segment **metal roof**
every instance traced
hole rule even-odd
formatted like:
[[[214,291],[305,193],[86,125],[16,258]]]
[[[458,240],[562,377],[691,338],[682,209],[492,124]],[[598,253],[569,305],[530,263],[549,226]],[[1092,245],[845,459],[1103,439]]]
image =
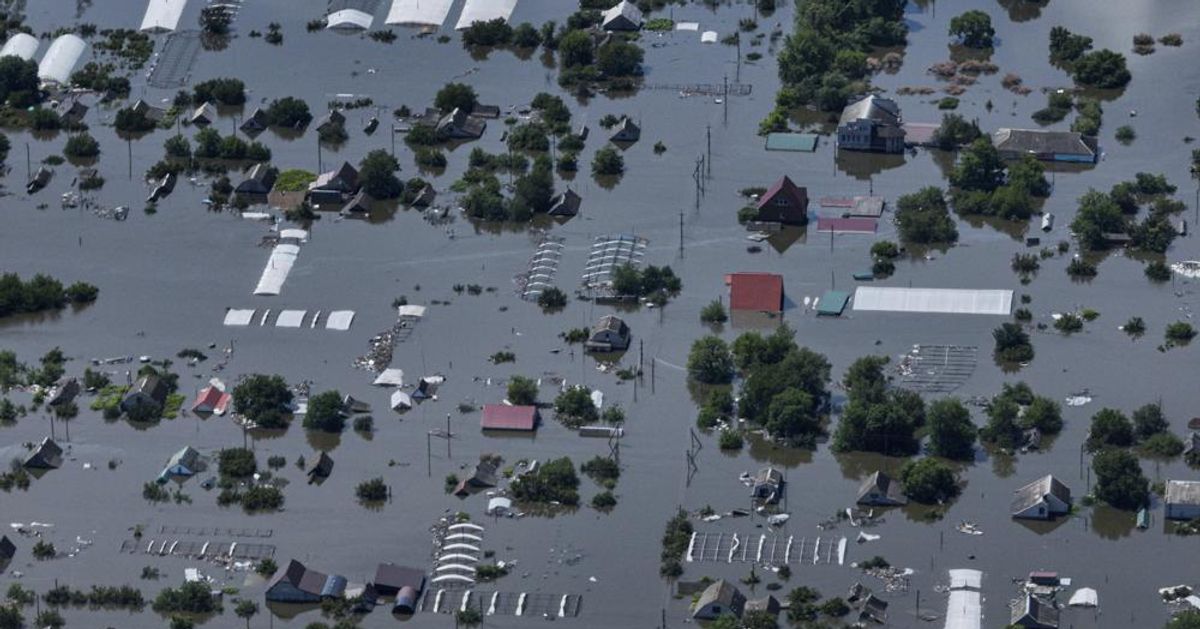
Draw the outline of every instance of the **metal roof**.
[[[149,0],[139,31],[170,32],[176,29],[188,0]]]
[[[463,30],[468,28],[475,22],[487,22],[497,19],[502,19],[506,21],[510,18],[517,5],[517,0],[467,0],[454,29]]]
[[[766,142],[766,150],[788,151],[799,152],[815,152],[818,142],[818,136],[814,134],[798,133],[786,133],[778,132],[768,134]]]
[[[992,141],[997,150],[1006,152],[1036,154],[1079,155],[1094,156],[1096,151],[1095,141],[1076,132],[1062,131],[1019,129],[1002,128],[992,134]]]
[[[1009,315],[1011,311],[1012,290],[987,290],[886,287],[860,287],[856,290],[853,310],[922,313]]]
[[[481,421],[481,427],[486,430],[503,430],[532,431],[536,429],[537,415],[537,408],[533,406],[511,406],[495,404],[484,405]]]
[[[1168,480],[1164,498],[1165,503],[1169,505],[1200,505],[1200,481],[1176,480]]]
[[[890,125],[899,125],[901,121],[899,108],[895,101],[872,94],[849,105],[844,109],[839,121],[839,126],[862,119],[867,119]]]
[[[63,85],[68,83],[72,72],[87,48],[86,42],[74,34],[66,34],[59,37],[52,42],[41,62],[38,69],[38,77],[41,81]]]
[[[766,273],[734,273],[729,275],[727,282],[730,286],[730,310],[741,310],[781,312],[784,289],[782,275]]]
[[[0,49],[0,57],[12,56],[16,56],[26,61],[30,60],[35,56],[40,44],[38,39],[26,33],[16,33],[11,36]]]
[[[444,23],[453,4],[453,0],[394,0],[384,23],[391,25],[404,25],[408,24],[417,25],[440,26]]]

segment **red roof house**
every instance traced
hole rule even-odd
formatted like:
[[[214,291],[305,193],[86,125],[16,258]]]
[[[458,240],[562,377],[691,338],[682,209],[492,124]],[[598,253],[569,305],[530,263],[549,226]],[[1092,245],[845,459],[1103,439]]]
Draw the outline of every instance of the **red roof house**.
[[[807,210],[808,206],[807,188],[799,187],[787,176],[783,176],[759,198],[756,208],[758,212],[755,220],[762,222],[802,225],[807,224],[808,220]]]
[[[195,402],[192,407],[192,412],[200,414],[212,414],[223,415],[231,399],[230,394],[211,385],[200,391]]]
[[[535,430],[539,417],[537,408],[533,406],[511,406],[499,404],[484,405],[481,422],[481,428],[485,430],[498,430],[531,432]]]
[[[726,282],[730,287],[730,310],[739,310],[781,312],[783,308],[783,297],[784,293],[782,276],[768,273],[734,273],[727,276]]]

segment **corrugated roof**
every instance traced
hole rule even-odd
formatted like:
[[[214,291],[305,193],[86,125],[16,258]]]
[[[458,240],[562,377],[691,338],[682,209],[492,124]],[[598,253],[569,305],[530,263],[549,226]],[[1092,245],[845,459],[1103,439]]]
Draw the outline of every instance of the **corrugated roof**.
[[[68,83],[72,72],[87,48],[86,42],[74,34],[64,34],[53,41],[39,65],[38,72],[39,80],[64,85]]]
[[[871,94],[849,105],[844,109],[839,121],[839,126],[862,119],[870,119],[884,124],[897,125],[901,123],[899,106],[892,100]]]
[[[1167,482],[1164,500],[1168,505],[1200,505],[1200,481],[1176,480],[1170,480]]]
[[[765,149],[767,150],[805,152],[814,152],[817,146],[819,136],[814,134],[796,133],[771,133],[767,136]]]
[[[484,405],[481,421],[481,428],[487,430],[502,430],[531,431],[535,430],[537,421],[537,408],[533,406],[512,406],[497,404]]]
[[[1008,152],[1038,154],[1081,155],[1095,155],[1096,150],[1095,141],[1076,132],[1064,131],[1020,129],[1001,128],[992,135],[992,142],[998,150]]]
[[[730,309],[735,310],[742,310],[778,312],[782,311],[783,291],[783,279],[781,275],[766,273],[743,273],[732,273],[727,278],[730,286]]]
[[[886,287],[859,287],[855,293],[854,311],[875,311],[928,313],[1009,315],[1011,310],[1012,290],[986,290]]]
[[[394,0],[384,23],[391,25],[403,25],[410,24],[417,25],[440,26],[444,23],[452,7],[454,0]]]

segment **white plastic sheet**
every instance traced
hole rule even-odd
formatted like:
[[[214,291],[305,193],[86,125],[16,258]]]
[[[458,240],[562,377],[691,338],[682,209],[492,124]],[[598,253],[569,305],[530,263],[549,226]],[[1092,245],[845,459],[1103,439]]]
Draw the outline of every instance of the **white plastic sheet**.
[[[176,29],[188,0],[149,0],[141,25],[139,30],[153,32],[170,32]]]
[[[463,30],[470,27],[475,22],[488,22],[499,18],[507,21],[511,16],[517,4],[517,0],[467,0],[456,26],[456,30]]]
[[[358,29],[362,30],[369,29],[373,21],[373,16],[365,12],[354,9],[344,9],[329,14],[326,19],[327,23],[326,29]]]
[[[706,31],[701,34],[701,43],[716,43],[718,40],[718,33],[715,31]]]
[[[15,56],[27,61],[31,60],[35,56],[40,44],[38,39],[26,33],[16,33],[11,36],[0,49],[0,57]]]
[[[253,309],[231,309],[226,312],[223,325],[228,326],[248,326],[251,322],[256,311]]]
[[[38,69],[38,77],[41,81],[66,85],[69,81],[72,72],[87,48],[87,44],[78,36],[71,34],[66,34],[59,37],[52,42],[41,62]]]
[[[414,305],[406,305],[398,307],[398,317],[410,317],[423,318],[427,307]]]
[[[279,295],[283,285],[298,256],[299,246],[287,244],[280,244],[273,249],[254,292],[255,295],[265,295],[270,296]]]
[[[341,331],[349,330],[355,315],[355,311],[346,310],[330,311],[326,321],[326,329]]]
[[[984,290],[884,287],[863,287],[856,288],[853,309],[857,311],[878,311],[923,313],[1010,315],[1013,290]]]
[[[404,373],[402,369],[394,368],[386,369],[376,377],[372,384],[378,386],[403,387],[403,377]]]
[[[413,25],[440,26],[445,22],[453,4],[453,0],[394,0],[384,23],[391,25]]]
[[[303,310],[282,310],[276,320],[276,327],[289,328],[300,328],[307,311]]]

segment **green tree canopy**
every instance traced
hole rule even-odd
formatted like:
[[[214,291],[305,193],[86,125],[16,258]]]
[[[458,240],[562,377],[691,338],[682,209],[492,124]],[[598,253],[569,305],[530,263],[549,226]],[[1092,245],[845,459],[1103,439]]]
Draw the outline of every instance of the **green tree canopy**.
[[[910,461],[903,466],[900,473],[900,478],[904,486],[906,496],[915,501],[928,504],[940,502],[956,496],[959,492],[957,480],[953,471],[948,465],[934,458],[925,458],[917,460]]]
[[[1087,450],[1094,452],[1106,447],[1127,447],[1133,445],[1134,439],[1133,423],[1120,411],[1109,408],[1103,408],[1092,417],[1091,426],[1086,442]]]
[[[930,454],[950,459],[971,461],[974,457],[974,446],[977,430],[971,419],[969,410],[957,398],[946,398],[935,401],[928,406],[926,420],[929,433],[929,448]]]
[[[727,344],[719,337],[708,335],[697,340],[693,343],[689,356],[687,365],[689,376],[698,382],[706,384],[726,384],[731,381],[734,373],[734,363]]]
[[[389,152],[378,149],[368,153],[360,163],[359,178],[363,190],[368,194],[377,199],[388,199],[398,197],[404,191],[404,186],[395,173],[400,169],[398,162]]]
[[[333,433],[339,433],[344,429],[345,417],[343,410],[343,396],[338,390],[329,390],[313,396],[309,400],[306,414],[303,421],[303,428]]]
[[[1097,498],[1118,509],[1133,510],[1145,506],[1149,499],[1149,485],[1136,458],[1128,451],[1112,448],[1102,449],[1093,459],[1092,465],[1097,478],[1095,493]]]
[[[979,10],[969,10],[951,19],[949,27],[949,34],[958,38],[964,46],[975,48],[988,48],[992,47],[995,32],[989,15]]]
[[[234,411],[264,428],[286,428],[286,415],[293,396],[283,378],[277,375],[252,374],[233,388]]]

